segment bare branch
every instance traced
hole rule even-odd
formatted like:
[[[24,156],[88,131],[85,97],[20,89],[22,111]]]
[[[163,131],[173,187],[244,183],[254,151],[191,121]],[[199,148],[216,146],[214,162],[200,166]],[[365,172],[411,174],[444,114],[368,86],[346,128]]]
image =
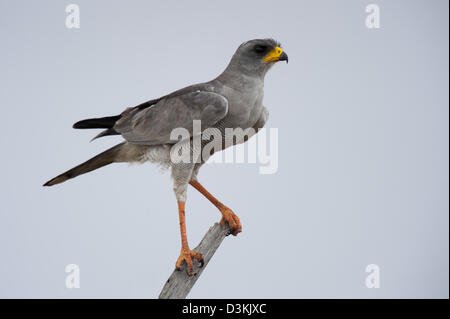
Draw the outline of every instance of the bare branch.
[[[186,263],[183,263],[183,268],[179,271],[175,270],[166,282],[159,296],[159,299],[184,299],[188,294],[201,274],[220,245],[225,237],[229,234],[230,230],[228,226],[224,227],[217,223],[215,223],[208,231],[203,238],[198,246],[194,250],[202,254],[204,259],[204,266],[199,269],[199,263],[194,260],[194,267],[195,275],[191,276],[188,276],[186,270]]]

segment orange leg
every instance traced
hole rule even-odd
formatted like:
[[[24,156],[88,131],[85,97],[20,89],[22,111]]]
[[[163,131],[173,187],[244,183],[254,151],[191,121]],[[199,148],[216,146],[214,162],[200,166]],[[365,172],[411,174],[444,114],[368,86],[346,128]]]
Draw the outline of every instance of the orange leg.
[[[231,230],[231,233],[235,236],[242,231],[242,226],[238,217],[231,209],[227,207],[223,204],[211,194],[197,181],[191,181],[190,184],[202,194],[213,204],[219,209],[222,214],[221,225],[228,223]]]
[[[180,226],[181,240],[182,246],[181,251],[176,263],[176,269],[181,270],[182,263],[185,261],[187,265],[187,272],[189,276],[194,275],[193,268],[193,262],[192,258],[194,258],[200,263],[200,267],[202,267],[204,263],[203,257],[200,253],[190,250],[188,244],[186,232],[185,217],[185,202],[178,202],[179,218],[180,222]]]

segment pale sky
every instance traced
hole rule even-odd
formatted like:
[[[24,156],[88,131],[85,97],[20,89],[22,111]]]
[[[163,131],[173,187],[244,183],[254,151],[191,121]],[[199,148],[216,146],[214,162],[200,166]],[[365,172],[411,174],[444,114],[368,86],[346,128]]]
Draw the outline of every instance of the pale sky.
[[[257,164],[210,164],[200,170],[199,180],[242,219],[243,233],[226,238],[188,297],[199,298],[448,298],[449,284],[449,193],[448,1],[256,1],[72,1],[80,6],[80,29],[68,29],[65,25],[65,1],[12,1],[0,0],[0,93],[2,108],[0,211],[0,298],[156,298],[174,267],[180,248],[178,213],[169,173],[161,174],[156,166],[115,164],[48,189],[41,186],[45,181],[121,141],[120,137],[108,137],[88,143],[97,131],[71,129],[73,122],[90,117],[116,115],[124,109],[192,84],[211,80],[223,70],[239,44],[253,38],[272,37],[281,42],[289,57],[289,64],[278,64],[266,75],[264,103],[270,113],[266,128],[278,128],[278,169],[275,174],[261,175]],[[191,247],[195,247],[212,224],[220,219],[220,212],[193,189],[189,189],[186,207],[187,231]],[[376,2],[380,9],[380,29],[368,29],[365,24],[367,4]],[[80,266],[80,289],[67,289],[65,268],[69,263]],[[380,270],[380,288],[366,288],[366,265],[377,264]]]

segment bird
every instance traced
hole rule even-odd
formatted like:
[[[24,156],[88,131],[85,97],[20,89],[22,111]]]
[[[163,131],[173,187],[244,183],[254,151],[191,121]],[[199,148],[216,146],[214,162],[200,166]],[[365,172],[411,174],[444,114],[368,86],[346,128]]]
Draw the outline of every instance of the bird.
[[[264,79],[268,70],[279,61],[288,61],[288,56],[281,47],[280,43],[271,38],[247,40],[238,47],[224,71],[212,81],[192,85],[163,96],[126,109],[119,115],[88,119],[79,121],[72,126],[76,129],[103,129],[94,139],[111,135],[121,135],[124,141],[97,155],[85,162],[47,181],[43,186],[52,186],[113,163],[125,162],[134,163],[151,162],[170,169],[173,182],[173,189],[177,201],[181,241],[181,250],[174,269],[181,270],[183,263],[187,265],[186,269],[189,276],[194,275],[193,267],[195,259],[202,267],[204,263],[203,257],[200,253],[190,249],[186,232],[185,207],[188,185],[192,186],[217,207],[222,216],[220,223],[224,228],[227,223],[231,234],[235,236],[242,231],[242,225],[238,216],[228,207],[211,194],[199,181],[197,177],[199,170],[211,155],[226,148],[246,141],[264,127],[268,117],[268,109],[263,105]],[[203,152],[207,144],[205,140],[201,140],[200,144],[194,143],[194,139],[204,135],[209,129],[209,135],[216,139],[216,148]],[[241,138],[227,138],[225,132],[227,128],[247,130],[248,134]],[[180,145],[189,147],[189,154],[191,161],[174,160],[176,154],[180,154]],[[184,138],[173,139],[172,132],[181,127],[191,135]],[[200,129],[195,130],[195,120],[200,124]]]

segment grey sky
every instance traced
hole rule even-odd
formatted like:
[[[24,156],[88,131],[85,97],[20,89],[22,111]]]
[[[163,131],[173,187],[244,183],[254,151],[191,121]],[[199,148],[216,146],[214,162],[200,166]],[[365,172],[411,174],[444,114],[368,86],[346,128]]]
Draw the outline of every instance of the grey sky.
[[[177,208],[169,174],[161,174],[152,164],[128,167],[124,164],[112,165],[49,189],[40,187],[45,181],[119,142],[119,136],[88,142],[97,132],[72,130],[71,125],[79,119],[117,114],[124,109],[188,85],[213,79],[224,69],[239,43],[253,38],[272,37],[280,41],[289,56],[289,65],[279,63],[266,75],[264,103],[271,113],[266,128],[279,128],[279,165],[276,175],[260,175],[256,164],[211,164],[204,167],[198,177],[207,188],[240,216],[244,231],[235,238],[227,237],[190,294],[191,298],[331,298],[449,297],[448,112],[448,1],[228,1],[72,1],[81,8],[81,28],[77,30],[65,28],[65,1],[12,1],[0,0],[0,94],[2,109],[0,208],[0,297],[56,297],[63,298],[96,297],[155,298],[174,267],[180,246]],[[188,237],[194,248],[212,223],[219,220],[220,212],[191,188],[186,206]],[[73,262],[81,267],[81,289],[66,289],[64,267]],[[381,11],[381,29],[365,28],[366,4],[377,3]],[[380,289],[365,288],[365,266],[379,264],[381,272]]]

